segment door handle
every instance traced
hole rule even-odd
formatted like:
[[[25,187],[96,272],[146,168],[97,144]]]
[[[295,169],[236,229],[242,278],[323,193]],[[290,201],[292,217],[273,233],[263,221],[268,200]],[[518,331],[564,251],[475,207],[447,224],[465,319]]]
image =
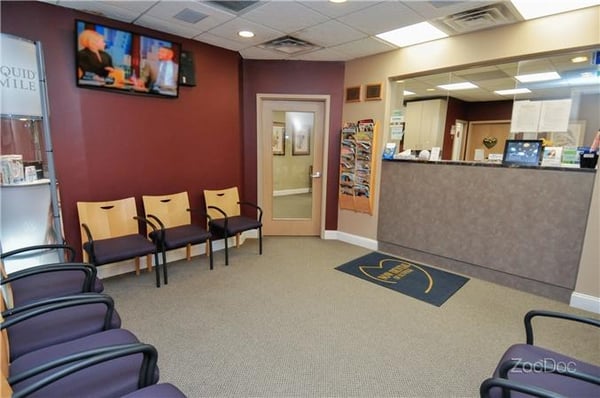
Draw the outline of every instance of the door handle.
[[[319,172],[316,172],[312,174],[310,174],[310,177],[313,178],[320,178],[321,176],[321,172],[317,171]]]

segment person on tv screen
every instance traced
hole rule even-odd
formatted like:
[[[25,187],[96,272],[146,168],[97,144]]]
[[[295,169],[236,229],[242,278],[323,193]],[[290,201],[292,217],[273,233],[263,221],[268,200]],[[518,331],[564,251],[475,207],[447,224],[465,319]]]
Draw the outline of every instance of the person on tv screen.
[[[98,78],[106,79],[110,73],[114,71],[113,63],[111,55],[105,51],[105,46],[104,37],[99,33],[93,30],[87,29],[80,33],[78,40],[80,49],[78,53],[78,60],[79,78],[85,80],[94,80]]]
[[[157,92],[174,94],[176,93],[178,73],[178,64],[173,60],[174,56],[174,52],[171,48],[165,47],[160,47],[158,50],[158,60],[154,62],[147,62],[136,85],[139,87],[144,86],[151,92]]]

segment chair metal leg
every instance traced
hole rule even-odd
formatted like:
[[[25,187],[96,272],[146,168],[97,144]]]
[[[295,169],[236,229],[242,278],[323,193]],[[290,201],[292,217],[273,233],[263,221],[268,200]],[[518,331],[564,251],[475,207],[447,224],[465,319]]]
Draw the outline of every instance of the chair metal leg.
[[[206,241],[205,245],[207,246],[209,259],[210,263],[210,270],[214,269],[213,268],[213,256],[212,243],[212,239],[210,239]]]
[[[228,237],[229,236],[225,235],[225,265],[228,265]]]
[[[260,227],[259,229],[258,227],[259,241],[259,254],[262,255],[262,227]]]
[[[167,285],[168,283],[167,268],[166,253],[166,249],[163,241],[162,248],[162,252],[163,262],[162,264],[163,270],[164,284]]]

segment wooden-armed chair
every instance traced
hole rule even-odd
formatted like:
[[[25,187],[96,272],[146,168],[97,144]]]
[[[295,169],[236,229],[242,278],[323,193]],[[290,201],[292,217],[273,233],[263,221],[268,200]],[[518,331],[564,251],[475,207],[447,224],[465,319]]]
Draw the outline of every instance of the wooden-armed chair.
[[[596,328],[600,327],[600,320],[592,318],[571,314],[539,310],[532,310],[525,315],[524,320],[526,336],[526,343],[515,344],[508,348],[500,360],[491,378],[485,380],[480,387],[480,397],[498,397],[498,398],[523,396],[552,397],[600,397],[600,366],[582,361],[578,359],[534,344],[533,323],[534,318],[549,318],[564,322],[571,322],[574,326],[578,324],[588,325]]]
[[[236,247],[239,247],[239,237],[242,232],[255,229],[258,231],[259,247],[259,254],[262,254],[262,209],[256,204],[240,200],[237,186],[219,190],[204,190],[204,196],[207,212],[210,217],[209,225],[209,229],[214,239],[224,239],[225,245],[225,264],[228,265],[228,237],[236,236]],[[256,212],[254,217],[250,217],[242,215],[241,210],[241,205],[247,206]]]
[[[140,233],[139,223],[147,223],[153,230],[157,227],[142,217],[138,217],[134,196],[123,199],[101,202],[77,202],[78,214],[81,227],[81,236],[84,253],[84,260],[88,260],[97,266],[125,260],[134,259],[136,272],[139,276],[140,266],[139,257],[146,256],[147,270],[151,271],[152,264],[151,255],[154,254],[155,262],[156,286],[160,288],[160,275],[158,253],[155,245]]]
[[[146,195],[142,197],[146,219],[157,224],[157,230],[148,231],[148,237],[156,244],[157,248],[162,254],[163,268],[165,283],[168,284],[167,271],[166,251],[185,247],[187,260],[191,260],[191,245],[206,243],[206,252],[209,257],[210,269],[213,270],[212,244],[210,232],[205,228],[207,215],[202,213],[203,223],[192,223],[192,217],[194,210],[190,209],[188,193],[184,191],[179,193],[158,196]]]

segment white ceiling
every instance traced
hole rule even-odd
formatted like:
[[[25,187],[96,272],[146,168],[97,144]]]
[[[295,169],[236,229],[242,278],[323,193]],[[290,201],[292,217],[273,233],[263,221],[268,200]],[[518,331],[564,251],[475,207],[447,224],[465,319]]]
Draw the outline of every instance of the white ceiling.
[[[375,37],[379,33],[425,21],[431,22],[450,36],[485,29],[489,29],[524,20],[508,0],[486,1],[427,1],[421,0],[399,1],[372,1],[350,0],[344,3],[335,3],[325,0],[299,1],[283,0],[248,2],[212,2],[204,0],[105,1],[42,0],[49,3],[94,14],[239,52],[244,59],[277,60],[344,61],[393,50],[398,48]],[[448,95],[435,87],[439,84],[470,81],[481,87],[474,90],[453,91],[451,96],[467,101],[483,101],[511,99],[494,94],[494,90],[518,87],[513,77],[517,72],[555,70],[562,74],[586,68],[600,76],[597,65],[571,64],[569,54],[525,63],[486,66],[448,73],[413,78],[404,82],[406,89],[418,93],[406,99]],[[260,47],[263,43],[288,35],[313,44],[315,48],[293,53]],[[574,88],[563,81],[542,88],[539,84],[535,93],[516,97],[521,99],[564,96]],[[207,17],[195,23],[185,22],[174,17],[180,13],[189,14],[200,13]],[[222,9],[223,3],[240,3],[249,7],[239,12]],[[252,39],[238,37],[239,30],[251,30],[256,34]],[[595,82],[591,91],[599,93],[600,82]]]
[[[227,2],[158,0],[154,1],[96,1],[44,0],[49,3],[99,15],[239,52],[244,59],[282,59],[320,61],[344,61],[393,50],[398,48],[375,37],[379,33],[425,21],[436,21],[448,16],[496,3],[502,3],[510,7],[510,2],[505,0],[497,1],[356,1],[350,0],[344,3],[333,3],[326,0],[298,1],[287,0],[248,2],[232,2],[253,4],[241,12],[227,11],[218,4]],[[294,54],[258,47],[263,43],[288,35],[315,44],[315,49]],[[486,12],[468,20],[464,27],[472,31],[496,26],[504,21],[495,17],[490,22],[490,13]],[[195,23],[181,21],[174,16],[185,10],[204,14],[205,18]],[[256,34],[253,38],[245,39],[238,36],[239,30],[251,30]],[[514,19],[523,20],[511,6],[510,11]],[[447,34],[456,34],[450,27],[446,27]]]

